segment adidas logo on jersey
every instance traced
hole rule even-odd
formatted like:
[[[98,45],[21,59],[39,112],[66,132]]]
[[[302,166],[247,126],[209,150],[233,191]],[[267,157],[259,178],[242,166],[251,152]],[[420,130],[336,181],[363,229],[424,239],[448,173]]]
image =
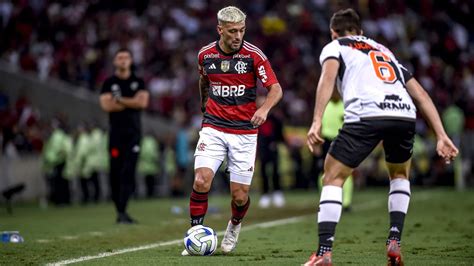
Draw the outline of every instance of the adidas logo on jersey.
[[[216,67],[214,63],[208,68],[211,69],[216,69]]]

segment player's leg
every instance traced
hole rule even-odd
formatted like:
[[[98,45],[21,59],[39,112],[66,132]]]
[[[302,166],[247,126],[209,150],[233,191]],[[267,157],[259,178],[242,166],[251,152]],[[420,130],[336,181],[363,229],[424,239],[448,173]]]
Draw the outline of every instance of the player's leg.
[[[194,176],[193,189],[190,196],[189,210],[191,227],[201,225],[204,223],[204,219],[208,208],[208,195],[215,175],[226,156],[226,147],[223,138],[223,133],[211,128],[205,127],[200,132],[200,137],[196,146],[194,166],[195,172]],[[185,248],[180,255],[184,256],[190,255]]]
[[[232,199],[231,204],[232,216],[229,222],[221,244],[222,252],[227,253],[235,249],[241,227],[241,223],[249,208],[251,201],[248,195],[254,171],[254,166],[256,153],[257,135],[255,134],[242,135],[226,134],[226,139],[228,147],[228,169],[230,173],[230,186]]]
[[[195,172],[193,185],[193,189],[190,196],[190,203],[189,207],[190,213],[190,222],[191,226],[202,225],[204,222],[204,218],[207,212],[208,206],[208,194],[210,190],[215,173],[219,167],[221,163],[221,161],[201,156],[197,156],[195,159],[195,165],[206,165],[209,167],[199,167],[195,169]]]
[[[331,146],[325,160],[319,208],[318,219],[318,228],[319,242],[317,251],[311,256],[306,265],[313,265],[324,261],[326,263],[331,261],[332,246],[334,241],[335,230],[341,216],[342,208],[342,188],[347,177],[350,176],[354,168],[358,166],[370,153],[376,146],[380,140],[378,133],[374,129],[372,122],[356,122],[358,123],[345,124]]]
[[[408,210],[411,192],[410,189],[409,175],[411,164],[412,149],[414,140],[415,122],[400,121],[392,122],[385,127],[383,147],[386,155],[386,163],[390,180],[390,190],[388,198],[388,209],[390,218],[389,233],[387,240],[387,253],[390,265],[402,265],[402,260],[400,252],[400,243],[406,214]]]
[[[231,220],[232,224],[236,225],[240,224],[245,216],[247,211],[250,204],[249,192],[250,186],[245,184],[237,183],[231,181],[230,186],[232,200],[231,203],[232,215]]]
[[[389,228],[389,233],[386,241],[388,262],[389,265],[403,265],[400,247],[405,218],[408,210],[411,193],[409,180],[408,180],[411,162],[411,158],[407,162],[398,164],[386,162],[390,179],[390,190],[388,198],[388,208],[390,220]]]
[[[250,204],[250,199],[249,195],[250,184],[244,184],[251,181],[251,177],[245,177],[241,176],[238,178],[231,173],[231,180],[230,187],[232,200],[231,201],[231,211],[232,215],[230,220],[228,223],[223,239],[221,243],[221,248],[224,253],[228,253],[234,250],[237,244],[240,231],[241,227],[241,223],[245,216],[249,208]],[[236,183],[238,182],[246,182],[244,183]]]
[[[325,137],[324,142],[321,146],[322,146],[322,152],[321,156],[324,160],[328,154],[330,146],[331,146],[332,140],[326,138]],[[321,192],[323,185],[323,179],[324,171],[320,173],[318,179],[318,184],[319,192]],[[323,163],[323,167],[324,169],[324,165]]]
[[[201,129],[199,141],[196,148],[194,167],[195,170],[193,186],[193,191],[191,192],[189,209],[190,211],[190,222],[191,226],[202,225],[208,208],[208,195],[214,177],[226,155],[226,148],[223,139],[223,133],[208,127]]]
[[[322,180],[322,187],[319,206],[318,219],[318,228],[319,242],[317,250],[304,265],[310,266],[315,265],[332,265],[332,248],[335,237],[335,230],[341,216],[342,210],[342,187],[345,181],[346,177],[352,173],[353,169],[333,157],[329,154],[326,155],[324,167],[324,174]]]
[[[352,173],[353,168],[348,166],[336,159],[331,154],[327,154],[325,161],[323,180],[322,178],[323,185],[321,193],[318,217],[319,235],[319,241],[318,256],[323,255],[326,251],[331,251],[335,233],[336,226],[340,218],[342,210],[342,187],[346,179]]]

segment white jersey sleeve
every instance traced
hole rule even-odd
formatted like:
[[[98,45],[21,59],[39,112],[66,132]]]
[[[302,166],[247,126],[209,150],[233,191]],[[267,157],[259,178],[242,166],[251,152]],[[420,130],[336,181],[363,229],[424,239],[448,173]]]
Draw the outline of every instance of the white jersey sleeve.
[[[340,49],[341,47],[338,41],[336,40],[334,40],[326,45],[323,49],[320,56],[319,60],[321,65],[322,66],[325,60],[333,58],[339,60],[340,56]]]

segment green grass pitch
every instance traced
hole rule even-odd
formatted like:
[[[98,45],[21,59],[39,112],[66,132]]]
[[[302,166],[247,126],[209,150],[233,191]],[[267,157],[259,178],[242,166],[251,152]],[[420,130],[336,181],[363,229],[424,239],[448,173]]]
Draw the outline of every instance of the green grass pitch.
[[[79,206],[42,210],[32,205],[24,204],[16,206],[14,214],[10,216],[0,209],[0,230],[19,230],[25,239],[23,244],[0,244],[0,265],[38,265],[78,258],[182,238],[188,227],[187,200],[158,199],[133,201],[130,206],[130,213],[139,220],[140,224],[131,226],[115,225],[113,206],[109,203],[92,206]],[[243,224],[243,228],[259,223],[301,216],[287,224],[264,228],[254,228],[241,232],[238,245],[234,253],[226,256],[219,252],[209,257],[181,257],[182,244],[169,245],[85,261],[77,264],[108,265],[294,265],[303,264],[317,245],[316,211],[319,195],[315,192],[287,193],[288,204],[285,208],[260,210],[257,206],[258,195],[253,195],[253,203]],[[402,249],[406,265],[474,265],[474,191],[458,192],[446,189],[414,189],[411,204],[405,225]],[[343,214],[337,230],[333,259],[336,265],[384,265],[386,261],[384,246],[388,228],[387,199],[387,189],[358,190],[354,194],[353,212]],[[210,205],[219,210],[206,216],[206,224],[218,231],[224,230],[230,214],[229,196],[211,196]],[[172,206],[181,206],[183,213],[177,214],[170,211]]]

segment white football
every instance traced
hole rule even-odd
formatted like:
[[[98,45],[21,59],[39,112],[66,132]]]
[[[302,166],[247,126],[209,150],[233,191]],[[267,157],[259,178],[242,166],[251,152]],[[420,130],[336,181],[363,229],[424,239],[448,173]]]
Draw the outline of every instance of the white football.
[[[212,228],[200,225],[196,225],[189,229],[186,233],[184,240],[184,245],[186,249],[190,255],[196,255],[205,256],[212,255],[216,251],[218,243],[217,235]]]

